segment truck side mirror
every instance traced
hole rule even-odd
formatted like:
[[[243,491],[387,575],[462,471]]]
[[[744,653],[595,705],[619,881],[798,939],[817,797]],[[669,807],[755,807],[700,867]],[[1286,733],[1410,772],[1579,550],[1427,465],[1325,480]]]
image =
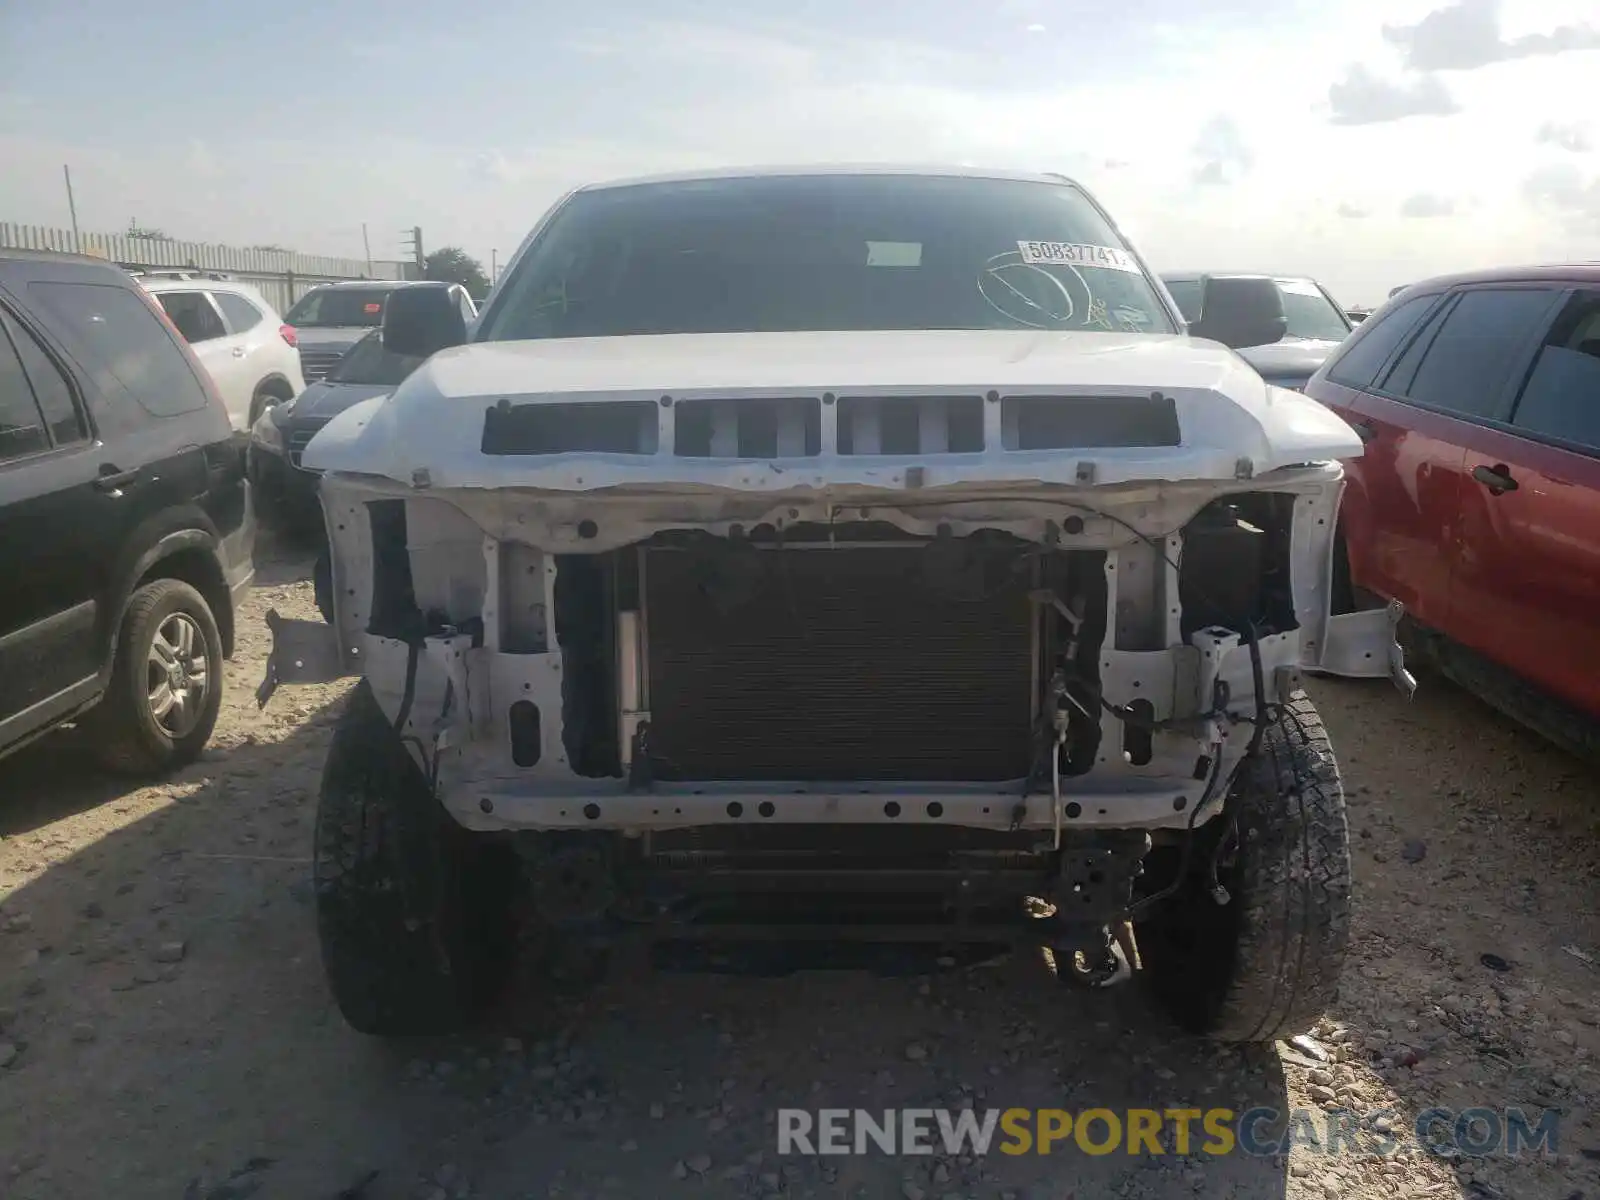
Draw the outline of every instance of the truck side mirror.
[[[1208,276],[1204,279],[1200,320],[1191,324],[1189,332],[1193,336],[1213,340],[1235,349],[1276,343],[1286,335],[1287,327],[1282,295],[1275,280],[1269,276],[1233,275],[1229,276]]]
[[[460,307],[448,283],[428,282],[395,289],[386,300],[381,337],[384,349],[399,355],[424,359],[438,351],[462,344],[466,341],[466,324]]]

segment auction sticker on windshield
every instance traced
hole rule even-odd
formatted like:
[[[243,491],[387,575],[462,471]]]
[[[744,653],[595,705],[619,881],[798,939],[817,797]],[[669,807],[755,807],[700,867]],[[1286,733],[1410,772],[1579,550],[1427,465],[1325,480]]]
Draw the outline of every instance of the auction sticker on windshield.
[[[1022,261],[1027,264],[1095,267],[1137,274],[1143,273],[1129,252],[1114,247],[1049,241],[1022,241],[1017,242]]]

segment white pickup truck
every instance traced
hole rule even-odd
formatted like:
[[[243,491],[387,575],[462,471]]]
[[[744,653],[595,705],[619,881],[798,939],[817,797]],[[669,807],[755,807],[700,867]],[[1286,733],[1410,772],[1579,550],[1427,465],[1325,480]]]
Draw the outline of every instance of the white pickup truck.
[[[1267,384],[1231,348],[1283,336],[1282,300],[1270,278],[1220,277],[1208,284],[1203,322],[1187,332],[1173,299],[1091,195],[1061,176],[846,167],[705,174],[583,187],[557,204],[520,247],[471,332],[445,292],[423,286],[393,293],[382,324],[388,348],[427,359],[391,396],[351,406],[313,437],[303,461],[320,474],[331,559],[329,623],[279,621],[262,704],[275,686],[361,675],[326,763],[313,869],[327,975],[352,1026],[380,1036],[449,1029],[471,1018],[505,980],[520,924],[541,945],[622,931],[677,941],[865,940],[1045,945],[1062,980],[1093,986],[1142,979],[1184,1027],[1229,1041],[1266,1041],[1308,1026],[1333,996],[1346,944],[1351,869],[1343,790],[1324,728],[1301,686],[1301,670],[1410,681],[1394,638],[1398,609],[1330,615],[1332,533],[1355,432],[1317,402]]]

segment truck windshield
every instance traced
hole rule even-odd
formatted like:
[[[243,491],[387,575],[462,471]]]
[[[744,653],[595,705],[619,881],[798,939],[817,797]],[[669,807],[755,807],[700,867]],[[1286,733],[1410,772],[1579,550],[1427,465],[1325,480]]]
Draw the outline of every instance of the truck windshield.
[[[1175,333],[1174,321],[1122,240],[1081,190],[1067,184],[976,178],[884,174],[777,176],[631,185],[576,193],[519,261],[475,334],[478,341],[681,333],[1033,328],[1050,330]]]

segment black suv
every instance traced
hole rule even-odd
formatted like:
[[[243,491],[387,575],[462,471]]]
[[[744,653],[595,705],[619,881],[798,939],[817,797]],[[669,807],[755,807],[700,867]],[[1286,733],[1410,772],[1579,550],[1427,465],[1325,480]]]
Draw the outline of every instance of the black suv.
[[[126,273],[103,261],[79,256],[0,249],[0,569],[0,758],[69,719],[84,727],[90,744],[106,765],[136,774],[153,774],[195,760],[210,738],[220,709],[223,661],[233,653],[235,601],[253,580],[254,521],[243,461],[223,405],[207,373],[153,301]]]

